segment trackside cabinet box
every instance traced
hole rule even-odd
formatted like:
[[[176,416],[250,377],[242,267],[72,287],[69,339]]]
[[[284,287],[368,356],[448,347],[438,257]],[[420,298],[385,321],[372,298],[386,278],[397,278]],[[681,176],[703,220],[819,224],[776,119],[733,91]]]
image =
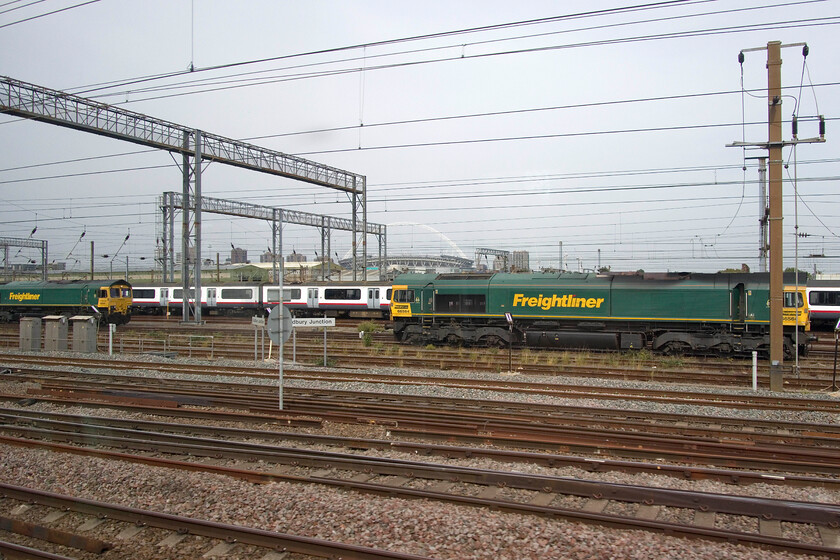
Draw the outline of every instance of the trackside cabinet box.
[[[58,316],[55,315],[43,317],[45,334],[44,347],[46,351],[66,351],[68,348],[68,318],[64,316]]]
[[[36,352],[41,350],[41,332],[42,322],[41,318],[33,317],[25,317],[20,319],[19,327],[20,329],[19,339],[20,343],[19,349],[22,351],[34,351]]]
[[[75,316],[70,318],[73,323],[73,334],[72,351],[83,353],[95,353],[97,350],[97,336],[98,332],[95,318],[86,316]]]

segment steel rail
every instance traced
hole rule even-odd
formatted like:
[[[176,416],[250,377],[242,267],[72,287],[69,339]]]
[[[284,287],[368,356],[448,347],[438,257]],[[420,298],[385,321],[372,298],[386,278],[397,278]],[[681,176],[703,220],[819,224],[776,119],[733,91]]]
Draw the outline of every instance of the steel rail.
[[[676,383],[695,383],[707,385],[748,388],[752,383],[748,366],[739,366],[731,373],[694,371],[689,372],[684,369],[665,368],[652,362],[632,367],[606,364],[562,364],[546,365],[526,363],[522,360],[514,363],[514,370],[522,374],[549,376],[597,377],[625,381]],[[508,369],[507,360],[485,362],[486,353],[475,357],[452,354],[441,356],[429,356],[427,351],[420,349],[415,356],[372,353],[354,344],[341,352],[335,342],[330,351],[331,357],[364,369],[374,366],[392,366],[397,363],[402,367],[433,367],[445,370],[456,370],[498,372]],[[823,390],[827,388],[831,369],[821,368],[821,376],[805,376],[807,368],[803,367],[798,377],[790,377],[787,382],[789,388],[796,389]],[[298,349],[298,361],[309,360],[316,362],[323,359],[323,343],[319,341],[308,349],[302,347]],[[242,349],[233,357],[246,361],[253,361],[253,343],[242,343]],[[769,388],[769,374],[762,372],[757,379],[762,388]],[[718,369],[730,369],[732,365],[714,364]],[[202,352],[203,348],[191,347],[190,354]],[[220,358],[218,348],[214,348],[212,358]]]
[[[291,378],[313,379],[321,376],[336,381],[342,376],[355,381],[379,382],[390,384],[442,385],[451,387],[476,388],[502,392],[524,392],[564,398],[593,398],[617,400],[655,400],[660,402],[702,404],[720,407],[782,409],[822,410],[828,412],[840,412],[840,402],[789,396],[769,396],[750,394],[737,395],[680,390],[654,390],[638,388],[618,388],[574,385],[558,383],[472,380],[460,378],[380,375],[373,373],[356,373],[341,371],[334,375],[329,372],[313,372],[293,369],[286,375]],[[117,369],[122,365],[128,369],[155,369],[167,372],[228,375],[234,377],[244,374],[273,379],[277,373],[268,373],[267,369],[227,368],[215,371],[193,366],[181,367],[169,364],[165,365],[138,364],[134,362],[115,362],[111,360],[86,362],[89,366]],[[42,370],[29,369],[30,376],[52,375]],[[141,377],[133,379],[138,384],[148,382]],[[133,378],[129,376],[119,376],[126,382]],[[227,387],[234,387],[241,384],[228,383]],[[162,384],[166,380],[157,380]],[[211,382],[221,386],[220,382]],[[74,365],[80,362],[71,361]]]
[[[344,453],[282,447],[236,441],[170,434],[166,433],[46,419],[39,420],[23,414],[19,419],[28,423],[25,427],[14,427],[5,423],[0,425],[0,430],[13,431],[26,435],[84,444],[147,450],[166,453],[253,461],[260,460],[299,466],[320,467],[380,474],[465,482],[590,497],[595,496],[623,501],[686,508],[706,508],[722,513],[753,516],[759,510],[765,518],[793,522],[840,526],[840,506],[825,504],[726,495],[595,481],[576,480],[555,476],[509,472],[378,457],[363,457]],[[13,420],[13,415],[1,414],[0,419]],[[237,430],[225,430],[224,434],[230,436]]]
[[[497,420],[489,423],[485,416],[490,412],[483,409],[484,425],[482,430],[475,426],[440,425],[440,416],[434,421],[406,416],[408,406],[403,398],[403,404],[366,404],[367,408],[363,413],[355,406],[351,411],[356,420],[361,414],[370,419],[385,416],[375,421],[389,423],[400,420],[403,435],[409,426],[427,437],[477,436],[480,432],[501,439],[567,445],[591,445],[592,439],[601,438],[600,448],[614,452],[633,449],[645,456],[651,453],[664,452],[698,460],[727,461],[738,460],[732,464],[767,467],[766,460],[772,459],[775,466],[801,472],[803,462],[810,461],[818,472],[830,474],[840,470],[840,455],[827,450],[796,449],[788,443],[784,448],[752,446],[750,450],[753,457],[743,458],[743,446],[725,442],[712,442],[699,438],[670,439],[618,432],[605,432],[583,427],[571,430],[555,425],[548,427],[512,423],[510,418],[505,419],[508,424],[499,424]],[[273,389],[265,386],[244,386],[240,384],[221,384],[226,390],[216,395],[205,390],[177,389],[178,395],[173,395],[173,383],[158,381],[164,387],[147,387],[140,391],[109,390],[100,388],[107,394],[135,398],[149,398],[154,395],[161,399],[171,399],[181,404],[194,404],[210,406],[238,406],[259,409],[257,392],[269,390],[271,394],[263,399],[274,401]],[[312,403],[303,403],[304,409],[294,406],[288,409],[300,414],[334,415],[335,402],[331,401],[327,407],[313,408]],[[53,380],[43,383],[47,391],[68,389]],[[230,394],[231,387],[247,392],[244,401]],[[415,404],[413,412],[424,416],[429,401],[425,400],[420,410]],[[463,412],[448,412],[457,422],[463,422]],[[372,393],[369,398],[397,400],[397,398]],[[77,391],[76,387],[86,383],[74,381],[70,390]],[[216,383],[196,383],[195,385],[218,387]],[[290,396],[287,403],[295,404],[294,398]]]
[[[33,560],[77,560],[74,558],[56,554],[17,544],[4,541],[0,541],[0,558],[7,557],[10,559]]]
[[[551,446],[561,449],[585,449],[602,454],[648,458],[666,454],[684,462],[743,468],[754,468],[805,473],[840,474],[840,450],[828,449],[798,448],[794,446],[749,446],[690,437],[670,438],[633,433],[582,428],[566,429],[559,425],[541,426],[508,418],[487,419],[488,411],[482,411],[484,418],[475,413],[469,418],[454,410],[430,412],[427,401],[423,404],[364,402],[337,403],[334,399],[324,399],[320,405],[288,395],[285,411],[348,422],[392,426],[391,432],[406,437],[423,437],[447,441],[452,440],[490,442],[507,445]],[[203,406],[246,407],[251,411],[276,407],[273,394],[264,398],[261,406],[256,395],[247,394],[244,400],[230,395],[216,396],[189,390],[175,395],[172,387],[156,389],[151,387],[143,390],[103,390],[106,394],[135,398],[146,398],[150,395],[171,399],[179,403]],[[391,395],[373,394],[374,398],[397,399]],[[338,410],[341,405],[347,408],[344,412]]]
[[[133,508],[7,484],[0,482],[0,494],[10,498],[93,515],[102,515],[121,521],[187,533],[217,539],[227,540],[263,547],[322,557],[335,557],[358,560],[432,560],[424,556],[395,552],[301,536],[268,531]]]
[[[33,418],[53,418],[88,424],[124,427],[145,428],[149,430],[174,431],[181,433],[220,434],[237,433],[243,436],[277,441],[288,440],[354,448],[400,451],[408,454],[421,456],[438,455],[450,458],[459,457],[482,457],[499,461],[532,463],[553,467],[572,466],[590,472],[617,470],[625,472],[642,472],[676,477],[691,480],[716,480],[742,485],[760,483],[764,484],[840,488],[840,479],[790,475],[771,475],[754,472],[715,469],[612,460],[510,450],[475,447],[459,447],[418,442],[349,437],[260,430],[231,429],[217,426],[156,422],[133,419],[128,420],[106,417],[84,416],[47,412],[22,411],[15,409],[3,409],[2,412]],[[225,413],[216,418],[209,412],[201,412],[199,417],[190,413],[189,417],[228,421],[237,421],[238,416]],[[146,411],[156,415],[176,415],[178,410],[167,409]],[[264,416],[244,415],[244,420],[267,422],[271,418]],[[75,404],[84,404],[83,401],[71,401]]]
[[[198,466],[191,463],[133,456],[144,463],[174,467],[206,470],[236,476],[246,476],[253,480],[266,479],[290,478],[380,495],[416,499],[423,498],[511,512],[558,517],[574,521],[624,529],[641,529],[675,536],[706,539],[750,546],[759,546],[805,554],[822,554],[840,557],[840,549],[807,543],[799,543],[787,539],[722,529],[714,529],[676,523],[652,521],[615,515],[522,503],[394,486],[313,476],[308,478],[267,474],[202,464]],[[165,519],[167,529],[179,528],[197,534],[219,538],[220,534],[230,534],[220,529],[207,534],[207,525],[218,525],[200,521],[199,529],[184,524],[197,521],[163,514],[157,514]],[[131,460],[131,456],[99,450],[90,450],[90,455]],[[108,514],[118,519],[153,525],[145,517],[127,519],[120,516]],[[66,507],[80,512],[79,505],[62,504],[54,507]],[[250,542],[241,537],[229,535],[243,542],[265,546],[262,542]],[[0,484],[0,492],[6,493],[5,484]],[[23,445],[38,445],[34,442],[23,441]],[[41,497],[30,501],[43,503]],[[169,525],[173,518],[177,519],[177,524]],[[345,554],[342,558],[356,558]],[[83,504],[88,500],[78,500]],[[252,528],[245,531],[257,531]],[[8,443],[10,438],[3,438]],[[77,449],[71,452],[82,452]],[[240,531],[244,528],[235,528]]]
[[[680,435],[732,442],[741,441],[814,447],[840,447],[840,425],[791,422],[754,422],[750,420],[685,415],[659,414],[645,412],[635,413],[619,409],[599,409],[563,406],[540,416],[540,424],[557,425],[567,428],[571,426],[613,428],[666,435],[677,431]],[[243,415],[226,415],[230,421],[272,421],[272,417],[267,415]],[[514,408],[505,414],[508,419],[518,418],[531,427],[534,422],[534,414],[520,414]],[[290,419],[285,422],[289,425],[305,425],[311,427],[321,427],[320,421],[301,419],[297,422]],[[198,418],[215,418],[212,413],[192,414],[190,409],[178,409]],[[0,400],[21,400],[0,393]],[[140,421],[141,425],[165,425],[161,423]],[[766,433],[754,431],[758,427],[769,429]],[[0,412],[10,413],[11,409],[0,408]],[[690,426],[687,420],[702,425]],[[176,412],[169,412],[170,416],[181,416]],[[176,404],[169,401],[160,401],[169,405]],[[111,425],[120,420],[112,419]]]
[[[403,403],[397,413],[410,407],[426,407],[430,404],[450,409],[459,417],[474,415],[478,421],[485,421],[488,414],[499,414],[500,409],[509,418],[515,418],[532,424],[535,420],[534,408],[539,410],[539,423],[567,426],[574,423],[586,428],[594,423],[606,423],[604,419],[596,420],[594,416],[610,414],[599,409],[576,421],[565,415],[557,417],[556,412],[567,410],[561,405],[535,405],[510,402],[472,401],[460,399],[426,398],[421,399],[392,396],[380,393],[366,393],[338,391],[317,391],[320,399],[324,394],[347,401],[350,395],[367,400],[401,400]],[[139,392],[99,384],[94,381],[86,382],[73,381],[75,386],[102,390],[114,395],[132,396],[139,399],[142,394],[157,394],[162,401],[168,398],[159,395],[167,395],[174,391],[186,397],[204,398],[203,404],[235,404],[234,392],[244,393],[249,401],[240,405],[252,406],[262,393],[273,399],[273,388],[265,385],[221,384],[214,382],[192,383],[201,389],[186,389],[182,381],[156,380],[159,388],[147,387]],[[783,423],[785,432],[781,434],[763,434],[755,432],[737,432],[719,427],[703,429],[671,424],[668,431],[677,431],[683,435],[709,436],[718,439],[760,441],[776,443],[783,442],[790,447],[798,437],[790,430],[798,430],[807,433],[804,439],[826,446],[835,446],[840,443],[840,439],[834,436],[840,434],[840,427],[828,424]],[[716,417],[685,416],[665,415],[664,420],[670,422],[676,418],[691,419],[696,422],[702,421],[708,424],[729,423],[737,425],[756,427],[752,422]],[[647,431],[657,430],[647,420],[658,417],[657,413],[647,414],[642,412],[618,411],[613,410],[613,414],[643,418],[645,422],[619,422],[622,427],[642,427]],[[59,382],[45,379],[42,383],[46,390],[63,390],[67,388]],[[289,388],[290,398],[300,398],[313,391]],[[135,382],[147,385],[147,378],[134,378]],[[287,413],[301,413],[300,409],[288,409]],[[773,423],[765,422],[763,427],[770,428]],[[472,406],[476,407],[474,411],[468,410]]]

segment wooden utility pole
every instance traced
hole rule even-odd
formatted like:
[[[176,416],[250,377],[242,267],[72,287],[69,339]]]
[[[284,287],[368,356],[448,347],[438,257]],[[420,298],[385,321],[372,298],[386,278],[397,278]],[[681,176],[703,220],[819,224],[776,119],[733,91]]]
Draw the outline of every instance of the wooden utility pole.
[[[783,170],[782,145],[781,42],[774,41],[767,44],[768,110],[769,230],[770,252],[769,264],[770,278],[770,372],[771,390],[781,390],[783,385],[782,370],[784,360],[783,329]]]
[[[764,47],[745,49],[739,54],[739,62],[743,65],[745,52],[767,50],[768,95],[768,142],[733,142],[729,147],[750,147],[768,149],[769,201],[769,248],[770,296],[769,300],[770,314],[770,387],[774,392],[783,390],[784,339],[783,322],[783,186],[783,147],[800,143],[824,142],[825,127],[823,116],[819,117],[820,128],[818,137],[806,139],[798,139],[795,132],[793,139],[788,142],[782,141],[782,123],[781,48],[803,46],[803,57],[807,57],[808,51],[807,43],[798,43],[783,45],[778,41],[771,41]]]

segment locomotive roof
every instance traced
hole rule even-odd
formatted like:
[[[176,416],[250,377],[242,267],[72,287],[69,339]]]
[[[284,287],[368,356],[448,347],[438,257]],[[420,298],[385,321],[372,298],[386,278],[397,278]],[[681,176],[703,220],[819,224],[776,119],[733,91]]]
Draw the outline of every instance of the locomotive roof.
[[[97,289],[103,286],[115,287],[132,286],[124,280],[105,280],[101,281],[79,280],[62,280],[60,281],[15,281],[0,285],[0,288],[13,289],[52,289],[73,287],[86,288],[84,287]]]

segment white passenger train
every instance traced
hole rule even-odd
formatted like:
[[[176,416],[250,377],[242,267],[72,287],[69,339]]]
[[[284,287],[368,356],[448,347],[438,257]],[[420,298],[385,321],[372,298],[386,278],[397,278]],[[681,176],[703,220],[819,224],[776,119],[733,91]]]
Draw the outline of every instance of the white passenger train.
[[[808,280],[806,289],[812,325],[822,328],[836,326],[840,317],[840,280]]]
[[[322,285],[287,285],[283,286],[284,304],[295,316],[372,317],[389,317],[391,286],[387,284],[361,284],[335,283]],[[274,284],[212,284],[201,287],[201,307],[203,315],[251,315],[268,312],[279,303],[279,287]],[[132,312],[139,314],[180,314],[183,308],[183,287],[171,285],[141,286],[133,287]],[[190,293],[190,299],[194,299],[194,293]]]

